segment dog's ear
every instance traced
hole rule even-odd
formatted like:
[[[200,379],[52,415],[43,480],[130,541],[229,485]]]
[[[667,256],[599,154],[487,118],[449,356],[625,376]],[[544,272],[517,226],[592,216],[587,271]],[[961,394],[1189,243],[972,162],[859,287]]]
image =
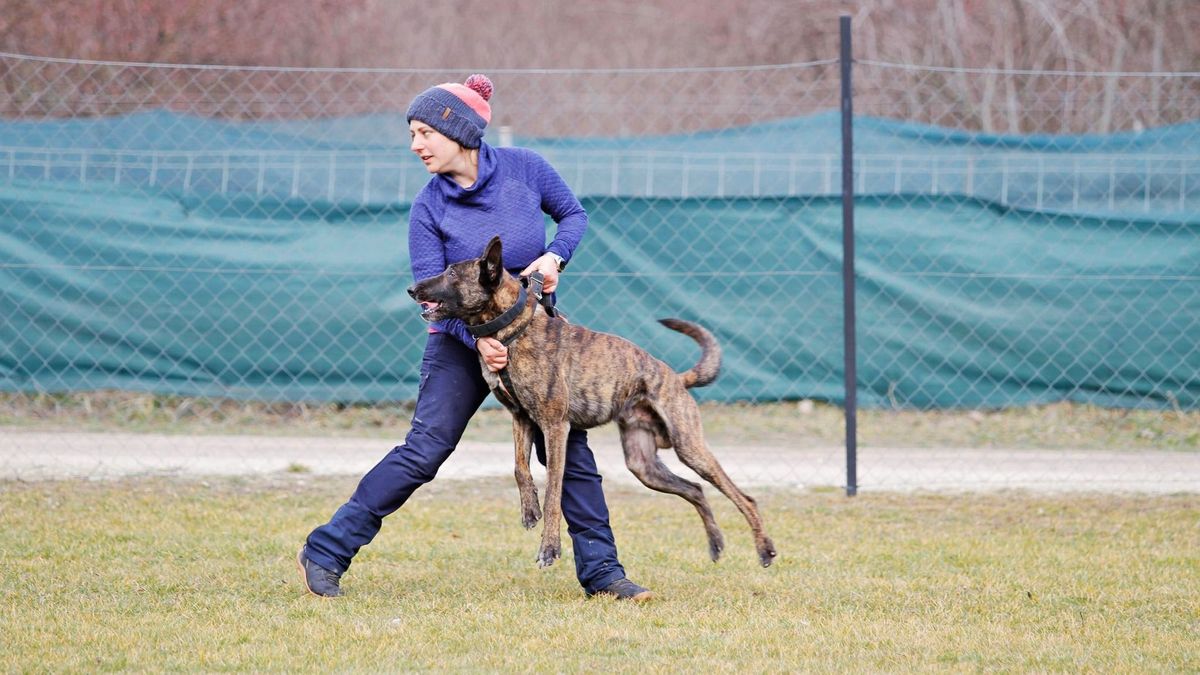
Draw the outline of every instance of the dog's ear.
[[[494,236],[488,244],[480,261],[480,283],[487,288],[494,288],[498,287],[503,277],[504,270],[502,262],[502,248],[499,236]]]

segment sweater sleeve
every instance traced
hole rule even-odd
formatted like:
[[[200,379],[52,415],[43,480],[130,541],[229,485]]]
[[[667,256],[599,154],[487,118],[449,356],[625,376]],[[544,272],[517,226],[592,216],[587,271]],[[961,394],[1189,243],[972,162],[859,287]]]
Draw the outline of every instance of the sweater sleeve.
[[[588,228],[588,217],[586,211],[559,173],[543,158],[535,153],[531,153],[536,159],[534,164],[536,184],[541,195],[541,207],[557,224],[556,234],[546,250],[562,257],[565,261],[569,261]]]
[[[437,275],[444,271],[447,265],[445,253],[445,246],[438,228],[438,224],[425,199],[425,195],[423,191],[414,201],[410,211],[408,240],[411,269],[414,281],[420,281]]]
[[[410,211],[409,224],[409,249],[411,269],[414,281],[419,281],[441,274],[447,267],[445,245],[438,227],[438,220],[433,214],[426,200],[424,192],[415,199]],[[475,339],[468,330],[464,322],[458,319],[449,319],[431,323],[432,329],[452,335],[472,349],[475,349]]]

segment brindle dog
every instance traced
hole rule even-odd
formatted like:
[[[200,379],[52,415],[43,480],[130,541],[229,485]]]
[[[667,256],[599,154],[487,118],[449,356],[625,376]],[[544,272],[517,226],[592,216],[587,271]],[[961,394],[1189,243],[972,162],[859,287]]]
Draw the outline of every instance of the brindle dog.
[[[492,335],[508,345],[508,363],[503,377],[481,365],[486,380],[495,394],[512,413],[516,463],[515,476],[520,492],[524,526],[532,529],[541,515],[529,464],[534,424],[544,432],[547,455],[545,522],[537,562],[540,567],[550,566],[560,555],[561,494],[568,431],[572,427],[588,429],[616,419],[627,466],[642,483],[653,490],[675,494],[689,501],[698,511],[707,533],[710,556],[715,563],[724,548],[723,537],[700,485],[677,476],[658,459],[657,448],[673,448],[681,461],[731,499],[750,524],[761,565],[769,567],[778,553],[766,533],[755,501],[733,483],[705,444],[698,406],[686,389],[711,383],[719,372],[721,357],[716,339],[703,327],[678,319],[663,319],[661,323],[696,340],[703,350],[696,366],[680,374],[628,341],[550,316],[531,294],[525,294],[521,282],[503,268],[501,243],[497,236],[490,241],[482,257],[450,265],[441,275],[421,281],[407,290],[423,307],[422,316],[427,322],[456,317],[477,328],[501,317],[512,320]],[[526,298],[522,308],[515,309],[520,298]]]

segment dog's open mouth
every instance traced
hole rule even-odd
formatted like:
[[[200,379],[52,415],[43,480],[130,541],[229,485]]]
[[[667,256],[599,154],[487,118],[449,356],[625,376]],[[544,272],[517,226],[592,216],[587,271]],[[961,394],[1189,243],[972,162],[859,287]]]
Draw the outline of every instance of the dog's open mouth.
[[[422,309],[420,316],[423,320],[430,322],[437,319],[436,313],[440,305],[440,303],[428,301],[419,302]]]

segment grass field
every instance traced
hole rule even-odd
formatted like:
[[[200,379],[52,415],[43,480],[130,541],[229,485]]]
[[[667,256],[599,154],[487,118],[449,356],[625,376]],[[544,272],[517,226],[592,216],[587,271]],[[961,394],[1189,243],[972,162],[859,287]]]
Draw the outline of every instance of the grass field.
[[[675,498],[633,489],[609,489],[613,520],[625,565],[635,579],[655,589],[660,599],[643,606],[583,598],[573,576],[570,554],[548,571],[534,568],[537,537],[518,525],[516,492],[510,481],[436,482],[421,490],[359,557],[343,583],[348,596],[329,602],[304,593],[292,558],[305,533],[329,516],[353,488],[355,478],[319,481],[302,473],[243,480],[0,483],[0,672],[151,670],[217,671],[461,671],[618,672],[941,671],[1195,672],[1200,669],[1200,508],[1197,496],[862,495],[849,500],[836,491],[761,493],[757,495],[782,558],[767,571],[758,567],[744,522],[719,496],[713,500],[729,544],[721,564],[709,563],[695,511]]]

